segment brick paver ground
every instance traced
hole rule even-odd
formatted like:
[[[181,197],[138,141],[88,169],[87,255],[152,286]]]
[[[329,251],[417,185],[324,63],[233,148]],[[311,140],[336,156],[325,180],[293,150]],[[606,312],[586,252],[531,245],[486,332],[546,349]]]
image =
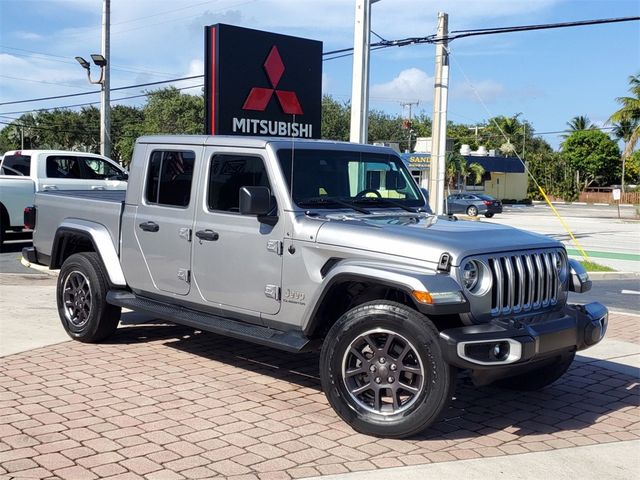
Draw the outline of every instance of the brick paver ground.
[[[639,379],[589,364],[576,364],[560,382],[540,393],[510,392],[491,387],[475,388],[465,376],[460,378],[456,397],[441,421],[430,430],[410,440],[383,440],[356,434],[333,413],[319,388],[316,354],[293,355],[176,326],[137,326],[121,328],[110,342],[98,345],[67,342],[0,359],[0,476],[73,479],[114,478],[180,479],[215,478],[273,480],[539,451],[640,438]],[[612,315],[610,334],[617,339],[637,341],[639,317]]]

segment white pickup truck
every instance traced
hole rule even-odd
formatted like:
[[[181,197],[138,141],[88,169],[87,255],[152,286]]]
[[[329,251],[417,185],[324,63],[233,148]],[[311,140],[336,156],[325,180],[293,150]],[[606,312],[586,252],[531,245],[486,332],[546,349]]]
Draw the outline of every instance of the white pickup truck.
[[[54,150],[24,150],[6,152],[0,164],[0,250],[5,240],[5,234],[8,230],[20,232],[23,228],[23,212],[25,207],[33,204],[35,192],[51,190],[126,190],[128,173],[114,161],[106,157],[90,153]]]

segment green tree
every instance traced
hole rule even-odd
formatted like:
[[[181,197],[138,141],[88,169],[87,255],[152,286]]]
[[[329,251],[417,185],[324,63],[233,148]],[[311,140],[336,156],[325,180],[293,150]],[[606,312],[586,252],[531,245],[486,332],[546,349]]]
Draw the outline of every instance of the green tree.
[[[460,190],[466,188],[467,179],[470,178],[474,184],[478,184],[481,180],[486,170],[477,162],[468,163],[462,155],[456,152],[449,152],[445,158],[445,181],[449,190],[456,188]]]
[[[183,93],[173,86],[147,93],[147,102],[143,109],[144,125],[144,133],[149,134],[202,134],[204,129],[204,99],[202,95],[191,95]]]
[[[622,107],[612,114],[607,122],[617,122],[621,125],[624,121],[632,129],[631,133],[625,141],[625,146],[621,157],[622,169],[622,188],[624,192],[624,180],[625,162],[631,155],[640,137],[640,73],[629,77],[629,88],[630,96],[620,97],[615,99]]]
[[[574,132],[566,138],[562,145],[562,155],[573,169],[578,172],[580,189],[584,190],[594,182],[600,185],[609,185],[619,178],[620,164],[619,160],[620,152],[615,142],[607,135],[599,130],[582,130]]]
[[[329,95],[324,95],[322,99],[321,137],[325,139],[344,141],[349,141],[350,125],[350,106],[349,102],[340,103]]]
[[[567,124],[571,132],[594,129],[595,127],[587,116],[581,116],[576,116],[571,119]]]

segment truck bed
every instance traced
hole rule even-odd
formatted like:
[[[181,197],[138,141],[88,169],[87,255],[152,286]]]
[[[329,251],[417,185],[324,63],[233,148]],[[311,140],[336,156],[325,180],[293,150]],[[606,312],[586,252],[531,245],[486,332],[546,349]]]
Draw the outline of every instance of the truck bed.
[[[37,219],[33,239],[34,246],[40,255],[50,256],[53,243],[58,227],[66,223],[81,222],[88,220],[101,224],[107,229],[115,248],[119,253],[120,220],[125,198],[126,191],[122,190],[61,190],[61,191],[36,192],[35,201]]]

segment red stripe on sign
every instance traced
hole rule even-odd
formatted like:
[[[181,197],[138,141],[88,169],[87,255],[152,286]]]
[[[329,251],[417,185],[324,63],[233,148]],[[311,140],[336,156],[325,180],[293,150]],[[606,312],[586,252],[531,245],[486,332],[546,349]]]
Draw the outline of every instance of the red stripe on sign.
[[[215,135],[216,133],[215,125],[216,109],[216,62],[217,58],[216,45],[216,28],[211,28],[210,49],[211,62],[210,81],[210,99],[211,103],[210,108],[210,119],[211,123],[210,128],[210,134]]]

